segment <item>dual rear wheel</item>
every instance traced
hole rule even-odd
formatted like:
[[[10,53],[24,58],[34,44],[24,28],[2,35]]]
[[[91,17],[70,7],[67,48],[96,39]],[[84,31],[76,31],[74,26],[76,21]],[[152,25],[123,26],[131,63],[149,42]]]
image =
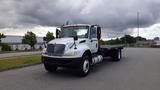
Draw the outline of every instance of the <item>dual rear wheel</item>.
[[[112,53],[111,58],[112,56],[113,61],[120,61],[122,57],[122,54],[121,49],[115,49],[117,50],[113,50]]]

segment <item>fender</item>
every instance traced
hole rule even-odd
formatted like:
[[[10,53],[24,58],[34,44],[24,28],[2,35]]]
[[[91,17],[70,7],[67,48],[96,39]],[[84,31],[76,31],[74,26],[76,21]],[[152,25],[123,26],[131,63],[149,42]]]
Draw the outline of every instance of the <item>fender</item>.
[[[75,50],[80,51],[79,55],[81,58],[86,51],[91,51],[89,47],[85,44],[79,44],[78,46],[77,44],[77,49]]]

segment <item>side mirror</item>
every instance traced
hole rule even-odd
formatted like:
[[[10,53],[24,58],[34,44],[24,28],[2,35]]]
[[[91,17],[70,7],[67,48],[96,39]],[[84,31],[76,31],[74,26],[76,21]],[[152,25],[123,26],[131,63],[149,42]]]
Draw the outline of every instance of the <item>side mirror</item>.
[[[57,27],[56,30],[56,38],[59,38],[60,31]]]
[[[46,41],[48,39],[45,37],[43,37],[43,41]]]
[[[47,47],[46,43],[47,39],[46,37],[43,37],[44,47],[46,48]]]
[[[78,40],[78,36],[75,36],[73,37],[74,41]]]

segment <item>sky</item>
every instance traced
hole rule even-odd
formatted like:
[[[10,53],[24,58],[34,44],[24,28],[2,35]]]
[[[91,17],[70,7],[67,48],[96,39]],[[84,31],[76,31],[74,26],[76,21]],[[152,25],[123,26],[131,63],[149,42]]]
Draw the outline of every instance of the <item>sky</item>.
[[[123,36],[124,34],[128,34],[136,36],[137,34],[137,12],[139,12],[140,35],[147,38],[160,37],[160,0],[75,0],[22,0],[0,0],[0,33],[15,35],[24,35],[25,32],[29,30],[34,32],[39,36],[44,36],[47,31],[53,31],[54,32],[56,26],[61,26],[59,25],[65,24],[66,21],[68,21],[72,24],[96,24],[100,25],[103,29],[103,32],[102,37],[105,38],[110,38]]]

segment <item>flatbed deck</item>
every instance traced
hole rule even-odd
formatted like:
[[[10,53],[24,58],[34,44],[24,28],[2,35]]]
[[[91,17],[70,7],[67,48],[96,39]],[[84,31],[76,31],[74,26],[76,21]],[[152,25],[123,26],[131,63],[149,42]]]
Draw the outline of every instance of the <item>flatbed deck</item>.
[[[124,47],[124,45],[101,45],[100,48],[103,49],[110,49],[108,50],[113,49],[123,49]]]

